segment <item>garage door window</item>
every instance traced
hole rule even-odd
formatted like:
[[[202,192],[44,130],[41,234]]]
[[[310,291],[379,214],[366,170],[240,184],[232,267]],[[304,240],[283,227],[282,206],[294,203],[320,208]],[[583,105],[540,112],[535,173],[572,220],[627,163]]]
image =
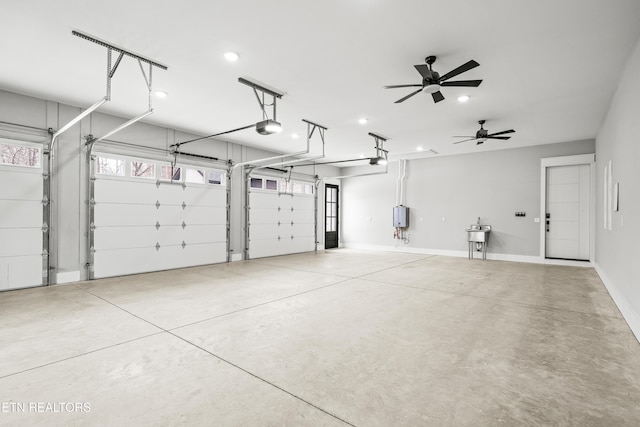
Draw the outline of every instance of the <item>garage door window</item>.
[[[96,174],[114,176],[125,176],[125,164],[124,160],[120,159],[111,158],[103,157],[97,157],[96,162]]]
[[[205,174],[204,170],[194,169],[187,168],[186,171],[185,180],[187,183],[204,184],[205,182]]]
[[[250,181],[250,187],[256,189],[262,189],[263,180],[260,178],[251,178]]]
[[[160,168],[160,175],[159,179],[162,180],[167,181],[180,182],[181,181],[182,169],[181,167],[176,167],[169,165],[162,165]]]
[[[209,171],[208,174],[208,182],[209,184],[218,185],[222,185],[224,181],[225,174],[221,172],[215,171]]]
[[[278,182],[275,180],[271,180],[267,179],[266,182],[266,189],[269,190],[277,190],[278,188]]]
[[[155,178],[155,164],[141,161],[131,161],[131,176],[134,177],[153,179]]]
[[[35,147],[30,147],[14,144],[1,143],[0,146],[0,164],[29,167],[40,167],[40,149]]]

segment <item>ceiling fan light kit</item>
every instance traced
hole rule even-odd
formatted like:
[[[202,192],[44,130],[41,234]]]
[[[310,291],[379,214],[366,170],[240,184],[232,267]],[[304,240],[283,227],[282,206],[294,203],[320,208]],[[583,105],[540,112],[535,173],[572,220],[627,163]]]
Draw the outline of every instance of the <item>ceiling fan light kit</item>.
[[[432,94],[436,92],[440,91],[441,87],[439,84],[429,84],[431,85],[427,85],[422,88],[422,92]]]
[[[480,128],[476,133],[475,137],[467,136],[453,136],[456,137],[468,138],[463,140],[455,142],[453,143],[456,144],[468,141],[475,140],[477,145],[483,144],[485,142],[489,139],[506,140],[510,139],[510,136],[502,136],[511,133],[515,133],[515,130],[511,129],[490,134],[488,132],[483,126],[486,122],[486,120],[479,120]]]
[[[436,60],[436,56],[431,55],[425,58],[426,65],[424,64],[414,65],[415,69],[419,72],[423,79],[421,84],[390,85],[383,88],[387,89],[413,87],[420,88],[398,100],[394,103],[401,103],[422,91],[431,94],[434,102],[437,103],[445,99],[440,90],[443,87],[478,87],[483,80],[473,80],[449,81],[449,79],[479,66],[479,63],[474,60],[468,62],[441,76],[438,72],[434,71],[432,67]]]

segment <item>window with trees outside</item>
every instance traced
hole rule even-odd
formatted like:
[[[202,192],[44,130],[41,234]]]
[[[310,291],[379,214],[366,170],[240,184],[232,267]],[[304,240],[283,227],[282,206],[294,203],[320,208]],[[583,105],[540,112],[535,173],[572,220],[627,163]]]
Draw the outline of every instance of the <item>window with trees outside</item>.
[[[20,166],[31,167],[40,167],[41,163],[41,152],[40,148],[6,143],[0,143],[0,164]]]

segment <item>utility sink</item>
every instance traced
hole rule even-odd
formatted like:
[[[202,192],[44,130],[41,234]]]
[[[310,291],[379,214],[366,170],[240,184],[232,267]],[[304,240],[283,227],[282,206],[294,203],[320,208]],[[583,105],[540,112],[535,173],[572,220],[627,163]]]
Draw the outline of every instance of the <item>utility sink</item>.
[[[486,243],[488,240],[489,234],[491,230],[491,225],[479,225],[473,224],[466,231],[468,235],[468,242],[473,242]]]

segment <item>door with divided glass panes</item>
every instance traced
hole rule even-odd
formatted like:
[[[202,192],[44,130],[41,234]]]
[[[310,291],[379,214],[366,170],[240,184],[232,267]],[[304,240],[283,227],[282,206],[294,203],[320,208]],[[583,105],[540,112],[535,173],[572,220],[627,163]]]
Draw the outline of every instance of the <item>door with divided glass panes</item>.
[[[330,184],[326,184],[325,189],[325,249],[336,248],[338,247],[338,211],[339,207],[338,200],[338,195],[339,189],[337,185]]]

